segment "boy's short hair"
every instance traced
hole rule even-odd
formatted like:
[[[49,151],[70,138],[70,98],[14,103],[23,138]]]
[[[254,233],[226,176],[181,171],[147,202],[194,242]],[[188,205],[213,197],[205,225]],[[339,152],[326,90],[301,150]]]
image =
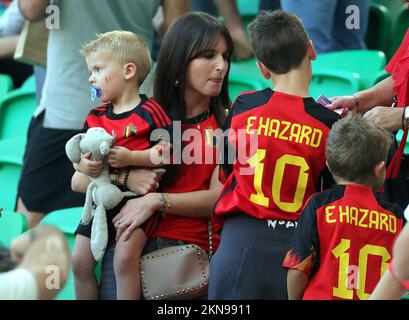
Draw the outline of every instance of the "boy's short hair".
[[[115,58],[124,63],[133,63],[137,66],[138,78],[138,84],[141,85],[150,71],[152,62],[148,47],[143,38],[136,34],[128,31],[121,31],[117,30],[97,35],[96,39],[85,44],[83,46],[80,52],[85,58],[93,52],[99,52],[111,54]]]
[[[350,115],[338,121],[333,125],[326,142],[326,154],[328,166],[335,178],[341,178],[354,182],[362,182],[372,178],[375,165],[382,161],[386,161],[388,152],[392,141],[390,133],[371,122],[363,118],[362,115]]]
[[[300,66],[307,53],[309,38],[300,19],[295,14],[279,10],[274,11],[261,11],[252,22],[248,26],[251,44],[253,48],[256,58],[266,66],[271,71],[276,74],[284,74]]]

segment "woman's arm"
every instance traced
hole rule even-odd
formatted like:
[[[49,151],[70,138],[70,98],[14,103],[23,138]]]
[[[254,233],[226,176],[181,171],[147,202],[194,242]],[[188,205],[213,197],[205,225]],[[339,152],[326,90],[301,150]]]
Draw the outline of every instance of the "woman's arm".
[[[381,279],[375,288],[370,298],[372,300],[383,300],[400,299],[406,290],[401,281],[409,281],[409,253],[408,249],[409,239],[409,224],[406,224],[397,238],[396,238],[393,249],[393,265],[394,275],[388,268],[385,272]]]
[[[369,299],[372,300],[399,300],[404,294],[406,290],[399,282],[390,272],[391,271],[387,270],[386,271],[376,286]]]
[[[357,92],[354,96],[358,99],[361,113],[369,110],[376,106],[389,106],[392,104],[393,98],[395,94],[393,90],[394,81],[391,75],[389,77],[380,82],[373,87],[363,91]]]
[[[357,92],[352,96],[341,96],[332,98],[332,103],[329,109],[346,108],[350,110],[363,113],[372,109],[377,106],[390,106],[392,103],[394,95],[393,87],[394,85],[394,81],[390,75],[389,77],[380,82],[375,86],[365,90]]]
[[[184,193],[178,193],[166,194],[169,202],[169,208],[165,211],[167,212],[184,216],[195,217],[209,217],[211,214],[211,210],[223,186],[220,182],[218,178],[219,167],[217,166],[213,172],[208,190],[204,190]],[[158,203],[159,209],[157,210],[162,210],[163,204],[163,199]]]
[[[134,199],[128,201],[117,216],[112,220],[117,230],[117,240],[121,237],[122,233],[125,232],[124,241],[126,241],[136,228],[146,221],[155,211],[164,211],[179,215],[193,217],[209,217],[211,214],[211,209],[221,190],[222,186],[218,179],[218,167],[216,167],[212,174],[210,185],[208,190],[204,190],[191,192],[166,194],[156,193],[150,193],[142,197]]]

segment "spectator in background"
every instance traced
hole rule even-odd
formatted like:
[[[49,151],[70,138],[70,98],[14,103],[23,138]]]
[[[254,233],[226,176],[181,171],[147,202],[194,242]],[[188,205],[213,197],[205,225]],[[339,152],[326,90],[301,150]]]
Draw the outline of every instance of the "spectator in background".
[[[64,234],[56,228],[48,225],[44,225],[23,234],[12,241],[10,248],[10,256],[2,254],[0,264],[5,264],[7,259],[13,262],[8,265],[17,264],[16,268],[0,274],[0,300],[21,300],[50,299],[54,298],[61,288],[63,288],[68,276],[70,265],[69,251],[67,245]],[[4,254],[5,249],[1,248]]]
[[[291,12],[300,17],[313,43],[318,54],[328,52],[344,50],[365,49],[366,47],[364,40],[367,28],[369,12],[369,0],[281,0],[281,6],[283,10]],[[359,22],[355,18],[353,22],[358,23],[357,27],[352,28],[347,23],[347,19],[353,14],[359,13]],[[359,11],[355,11],[358,7]]]
[[[237,0],[215,0],[211,1],[207,0],[191,0],[191,7],[192,11],[204,11],[216,17],[220,15],[224,18],[224,22],[230,33],[233,39],[235,47],[233,58],[239,60],[250,58],[253,55],[250,43],[243,28],[243,24],[237,4]]]
[[[71,190],[70,183],[74,170],[65,153],[65,142],[82,129],[82,123],[89,111],[97,105],[90,102],[88,79],[89,75],[84,61],[81,57],[79,51],[82,44],[94,38],[96,34],[118,29],[129,30],[142,36],[151,47],[153,35],[152,19],[161,3],[164,9],[164,30],[179,13],[187,12],[187,1],[177,0],[125,0],[121,1],[99,0],[61,0],[57,1],[39,0],[19,0],[20,10],[28,20],[43,19],[47,5],[51,3],[58,5],[61,25],[61,29],[51,29],[49,35],[47,57],[47,70],[42,99],[30,125],[22,172],[19,184],[17,210],[27,216],[30,227],[34,227],[49,212],[64,208],[84,205],[84,196]]]
[[[18,6],[18,0],[14,0],[0,17],[0,73],[12,76],[14,89],[20,87],[23,83],[33,72],[32,66],[13,60],[13,56],[18,42],[19,36],[24,24],[25,19],[24,18],[19,11]]]

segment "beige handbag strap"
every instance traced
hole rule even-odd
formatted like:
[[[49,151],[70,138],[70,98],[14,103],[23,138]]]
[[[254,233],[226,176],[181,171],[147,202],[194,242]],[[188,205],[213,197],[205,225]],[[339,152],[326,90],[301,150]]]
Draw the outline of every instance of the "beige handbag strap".
[[[209,248],[209,259],[211,258],[213,254],[212,239],[212,220],[210,217],[208,220],[208,232]]]

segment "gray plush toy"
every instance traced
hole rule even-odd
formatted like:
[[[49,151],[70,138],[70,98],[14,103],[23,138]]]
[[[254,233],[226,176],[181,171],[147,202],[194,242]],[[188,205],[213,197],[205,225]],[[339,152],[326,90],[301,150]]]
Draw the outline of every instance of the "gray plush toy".
[[[75,135],[67,142],[65,147],[67,156],[74,163],[80,162],[81,154],[92,152],[92,159],[96,161],[103,160],[103,172],[97,177],[91,177],[92,180],[87,189],[85,203],[82,216],[82,223],[89,224],[93,216],[94,217],[91,234],[91,250],[96,261],[98,261],[102,258],[108,242],[108,231],[106,215],[106,210],[111,209],[120,203],[125,195],[136,195],[131,192],[123,192],[116,186],[111,183],[109,172],[109,166],[106,155],[107,156],[110,148],[114,146],[116,140],[105,129],[98,127],[87,129],[88,132]],[[95,212],[93,209],[93,201],[96,205]]]

